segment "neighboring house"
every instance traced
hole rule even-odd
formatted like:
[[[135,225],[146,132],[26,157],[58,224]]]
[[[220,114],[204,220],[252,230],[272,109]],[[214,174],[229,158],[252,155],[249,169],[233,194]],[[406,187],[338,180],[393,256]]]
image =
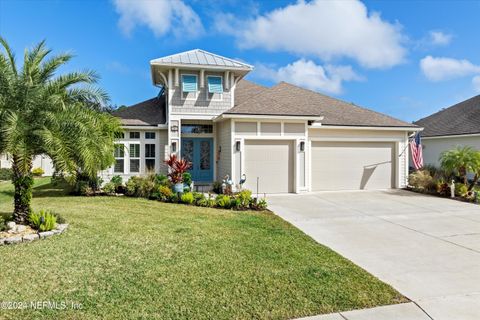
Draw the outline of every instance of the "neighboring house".
[[[48,156],[40,155],[41,156],[36,156],[33,161],[33,167],[31,168],[42,168],[44,171],[44,176],[52,176],[54,169],[53,170],[53,165],[51,160]],[[11,168],[12,163],[11,161],[11,157],[7,154],[0,154],[0,168]]]
[[[244,173],[246,178],[245,188],[262,193],[280,193],[328,190],[383,189],[405,187],[408,173],[408,135],[420,129],[416,126],[370,110],[283,82],[269,88],[242,79],[254,68],[247,64],[197,49],[153,60],[150,64],[153,85],[161,87],[159,96],[118,111],[113,114],[120,118],[125,129],[125,135],[119,138],[115,155],[116,165],[103,173],[106,180],[115,175],[120,175],[127,179],[131,176],[145,174],[149,172],[168,173],[164,161],[169,154],[175,153],[193,163],[191,173],[196,184],[209,184],[216,180],[221,180],[227,175],[237,184]]]
[[[424,128],[421,134],[423,149],[424,163],[439,166],[439,159],[442,152],[448,150],[455,148],[457,146],[470,146],[480,151],[480,95],[469,99],[442,110],[425,118],[418,120],[415,124]]]

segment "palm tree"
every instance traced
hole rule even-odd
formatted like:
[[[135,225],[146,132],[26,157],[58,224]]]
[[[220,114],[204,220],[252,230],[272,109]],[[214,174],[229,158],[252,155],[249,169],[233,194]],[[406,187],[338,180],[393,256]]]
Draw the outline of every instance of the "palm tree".
[[[74,72],[57,75],[58,69],[71,59],[72,55],[67,53],[55,55],[47,58],[51,52],[43,41],[29,50],[25,50],[23,66],[17,66],[14,54],[5,39],[0,38],[0,76],[0,153],[8,153],[12,155],[12,182],[15,188],[14,199],[14,220],[19,223],[25,223],[31,210],[30,204],[32,195],[33,177],[31,173],[33,157],[44,153],[52,159],[55,169],[74,180],[79,171],[94,178],[99,170],[103,170],[113,163],[114,137],[121,129],[118,120],[102,111],[102,107],[108,100],[107,94],[95,86],[98,78],[94,71]]]
[[[462,147],[458,146],[451,150],[446,151],[441,154],[440,159],[441,167],[446,171],[457,175],[462,178],[465,185],[468,185],[467,173],[471,172],[475,173],[475,177],[469,187],[469,191],[472,189],[478,180],[480,171],[480,152],[475,150],[471,147],[467,146]]]

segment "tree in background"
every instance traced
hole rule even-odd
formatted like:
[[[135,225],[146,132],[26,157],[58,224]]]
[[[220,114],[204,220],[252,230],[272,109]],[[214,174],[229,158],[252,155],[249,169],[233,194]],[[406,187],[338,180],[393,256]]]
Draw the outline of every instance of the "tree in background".
[[[113,163],[114,135],[122,130],[118,120],[102,110],[108,99],[107,94],[95,85],[99,79],[94,71],[74,72],[57,74],[59,68],[72,59],[72,55],[67,53],[50,56],[51,51],[45,45],[44,41],[25,52],[22,65],[18,67],[14,54],[5,39],[0,37],[0,75],[0,153],[12,154],[12,181],[15,189],[14,198],[14,220],[19,223],[25,223],[31,210],[30,206],[32,195],[33,177],[31,172],[33,159],[36,155],[45,154],[51,158],[56,170],[65,174],[73,180],[79,172],[95,178],[99,170],[105,169]]]

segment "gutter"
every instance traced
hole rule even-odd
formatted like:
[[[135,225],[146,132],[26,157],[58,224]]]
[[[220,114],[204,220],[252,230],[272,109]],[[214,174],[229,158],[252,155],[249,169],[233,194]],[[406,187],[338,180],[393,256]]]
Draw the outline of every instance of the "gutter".
[[[273,115],[263,115],[243,114],[222,114],[217,117],[213,119],[213,122],[217,122],[226,119],[266,119],[266,120],[270,119],[279,120],[290,119],[308,121],[319,121],[323,120],[324,116],[301,116],[303,115],[298,116],[288,115],[289,116]]]
[[[400,126],[396,127],[389,126],[391,127],[383,126],[350,126],[332,125],[328,125],[315,123],[310,126],[310,128],[319,129],[334,129],[349,130],[353,129],[360,130],[370,130],[393,131],[405,131],[418,132],[423,130],[425,128],[421,127],[404,127]]]

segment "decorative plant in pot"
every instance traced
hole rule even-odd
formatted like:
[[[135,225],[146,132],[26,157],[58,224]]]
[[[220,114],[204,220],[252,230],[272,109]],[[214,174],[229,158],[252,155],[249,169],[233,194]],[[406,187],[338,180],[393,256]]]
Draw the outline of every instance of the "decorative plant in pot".
[[[170,180],[174,186],[174,191],[178,193],[183,192],[184,186],[183,181],[184,177],[184,173],[186,173],[190,168],[192,164],[188,161],[184,159],[179,159],[175,154],[171,154],[169,159],[165,161],[169,168],[169,172],[168,176]]]

